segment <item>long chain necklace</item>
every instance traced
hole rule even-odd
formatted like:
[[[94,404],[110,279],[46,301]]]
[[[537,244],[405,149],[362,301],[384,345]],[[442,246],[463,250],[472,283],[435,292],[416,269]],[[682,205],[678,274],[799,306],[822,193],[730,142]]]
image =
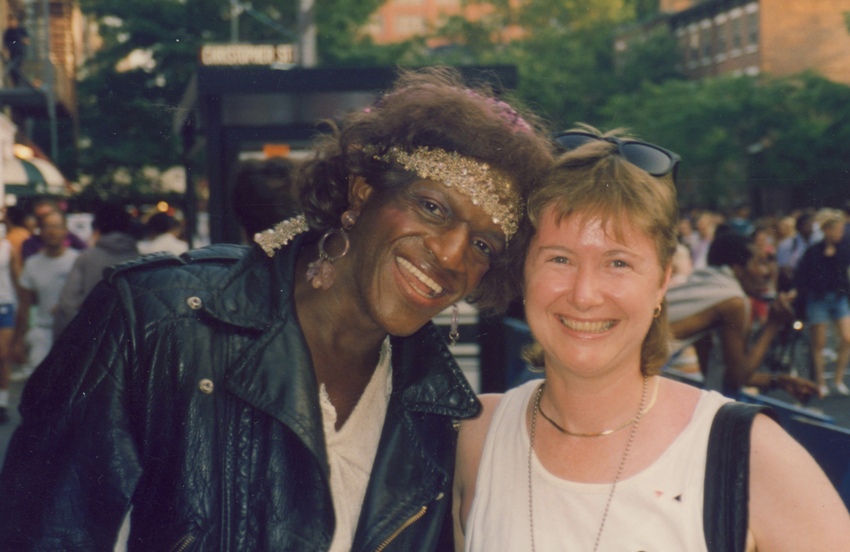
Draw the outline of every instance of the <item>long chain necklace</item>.
[[[607,498],[601,521],[594,544],[593,552],[597,552],[607,519],[611,503],[618,483],[621,477],[635,437],[641,419],[645,413],[644,408],[646,400],[648,377],[644,374],[642,397],[638,412],[634,419],[632,429]],[[530,440],[527,465],[528,471],[528,487],[531,552],[536,552],[534,528],[533,486],[532,481],[532,460],[536,429],[537,414],[540,410],[540,401],[545,384],[545,380],[539,387],[536,393],[531,419]]]
[[[635,423],[638,419],[637,415],[617,427],[593,433],[581,433],[573,432],[562,427],[544,412],[542,402],[539,408],[539,414],[556,429],[563,434],[575,437],[590,438],[606,436],[622,430]],[[638,415],[645,416],[653,407],[656,401],[657,397],[660,379],[656,378],[652,396],[649,401],[649,403]]]

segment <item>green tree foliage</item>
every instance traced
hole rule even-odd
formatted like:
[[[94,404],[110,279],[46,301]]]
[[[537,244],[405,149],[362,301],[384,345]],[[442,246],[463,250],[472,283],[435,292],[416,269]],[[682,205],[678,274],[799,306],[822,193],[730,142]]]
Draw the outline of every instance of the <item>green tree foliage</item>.
[[[659,0],[628,0],[626,3],[630,8],[634,10],[635,15],[638,20],[644,20],[652,17],[658,14],[660,9]]]
[[[201,44],[231,41],[231,0],[80,0],[83,12],[97,21],[103,45],[82,69],[82,78],[78,85],[81,145],[79,155],[80,171],[92,177],[95,185],[107,194],[125,186],[116,184],[115,174],[129,172],[133,185],[144,185],[143,167],[148,166],[163,168],[179,163],[179,143],[172,131],[173,115],[196,67]],[[361,44],[361,59],[389,63],[390,57],[401,55],[391,49],[384,51],[361,39],[356,32],[383,0],[315,0],[319,54],[339,63],[351,61],[351,44]],[[239,17],[239,42],[291,42],[297,27],[297,2],[281,2],[277,0],[252,0]]]
[[[654,32],[645,39],[631,44],[619,61],[616,71],[617,87],[620,92],[632,92],[637,90],[645,83],[659,83],[669,80],[676,79],[680,80],[685,78],[675,62],[681,58],[677,42],[664,27],[662,32]]]
[[[505,63],[516,65],[520,77],[518,95],[552,120],[555,127],[562,128],[578,122],[599,119],[599,109],[611,95],[626,89],[637,89],[644,81],[657,82],[676,76],[675,45],[672,40],[657,36],[635,47],[625,73],[616,67],[614,55],[614,35],[625,23],[635,22],[637,9],[648,15],[653,12],[651,2],[636,0],[532,0],[518,4],[503,0],[477,3],[490,5],[491,14],[474,23],[452,17],[436,35],[463,47],[450,55],[422,58],[421,62]],[[520,38],[504,43],[504,29],[516,24],[526,30]]]
[[[666,146],[681,154],[684,160],[678,177],[682,205],[725,207],[736,199],[756,199],[765,192],[785,194],[787,205],[809,205],[836,204],[846,197],[848,174],[845,160],[850,158],[850,88],[812,74],[784,78],[726,77],[693,82],[670,81],[657,85],[645,85],[638,93],[617,95],[610,99],[603,110],[606,118],[617,125],[631,128],[643,138]]]
[[[604,129],[627,126],[638,136],[678,151],[683,157],[680,179],[681,203],[719,206],[765,190],[784,190],[790,202],[799,205],[823,204],[843,199],[847,178],[846,159],[850,159],[850,89],[811,74],[788,78],[715,78],[698,82],[684,81],[677,68],[680,58],[676,43],[663,26],[640,42],[632,42],[625,54],[615,57],[615,40],[624,27],[651,21],[658,16],[658,0],[467,0],[466,4],[488,4],[488,14],[473,22],[452,16],[430,35],[447,45],[428,49],[425,37],[390,46],[375,45],[361,30],[384,0],[316,0],[319,55],[323,65],[515,64],[520,75],[518,97],[552,121],[553,128],[562,129],[582,121]],[[230,40],[230,0],[81,0],[83,9],[99,19],[105,47],[87,64],[79,91],[83,148],[79,161],[84,170],[107,188],[118,170],[138,177],[146,164],[167,167],[177,162],[178,145],[170,130],[173,113],[196,65],[196,54],[202,43]],[[296,1],[256,0],[251,4],[255,14],[240,17],[241,41],[282,41],[281,28],[296,30]],[[141,52],[151,58],[127,71],[116,72],[118,62]],[[510,33],[519,27],[526,30],[518,37]]]
[[[316,23],[318,31],[318,51],[322,65],[391,65],[404,55],[414,42],[380,46],[374,44],[370,37],[364,35],[361,30],[370,17],[386,0],[316,0]]]
[[[523,99],[551,120],[555,128],[566,128],[580,121],[605,129],[628,127],[638,136],[678,151],[683,158],[679,181],[682,203],[723,207],[738,199],[757,200],[771,195],[784,196],[784,206],[834,204],[846,198],[848,148],[850,129],[850,88],[810,74],[781,78],[728,77],[685,82],[678,68],[681,58],[676,41],[662,24],[644,40],[632,42],[620,59],[614,56],[616,36],[629,26],[652,21],[658,14],[657,0],[609,0],[589,2],[577,0],[530,0],[518,4],[503,0],[493,1],[492,15],[476,23],[450,21],[441,31],[443,37],[463,46],[452,56],[439,59],[472,63],[515,63],[520,75],[519,92]],[[522,37],[506,44],[498,42],[505,26],[519,23],[528,31]],[[764,209],[777,208],[764,202]]]
[[[175,107],[178,103],[196,62],[199,45],[206,40],[225,41],[229,28],[226,2],[203,2],[199,0],[147,0],[143,2],[128,2],[121,0],[83,0],[81,7],[87,14],[96,18],[103,45],[84,67],[78,89],[81,136],[80,162],[83,172],[93,177],[95,186],[111,193],[123,183],[114,177],[118,171],[129,170],[133,181],[139,183],[144,165],[166,167],[179,161],[177,146],[171,134],[171,123]],[[120,67],[131,60],[136,62],[128,67]]]

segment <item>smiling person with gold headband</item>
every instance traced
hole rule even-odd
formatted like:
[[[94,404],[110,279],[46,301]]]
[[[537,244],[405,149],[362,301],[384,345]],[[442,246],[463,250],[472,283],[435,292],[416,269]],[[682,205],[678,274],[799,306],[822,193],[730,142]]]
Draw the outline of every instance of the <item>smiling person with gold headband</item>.
[[[501,308],[510,298],[515,234],[520,223],[523,201],[540,171],[551,165],[551,143],[536,122],[484,90],[467,89],[453,71],[433,69],[402,73],[394,88],[373,107],[348,117],[334,134],[323,139],[296,174],[304,214],[257,235],[254,247],[221,246],[119,267],[97,288],[47,360],[32,377],[22,400],[23,424],[14,437],[0,481],[0,534],[10,549],[112,550],[124,518],[129,550],[278,551],[429,551],[451,549],[451,488],[458,420],[475,415],[480,406],[430,318],[467,297],[484,308]]]

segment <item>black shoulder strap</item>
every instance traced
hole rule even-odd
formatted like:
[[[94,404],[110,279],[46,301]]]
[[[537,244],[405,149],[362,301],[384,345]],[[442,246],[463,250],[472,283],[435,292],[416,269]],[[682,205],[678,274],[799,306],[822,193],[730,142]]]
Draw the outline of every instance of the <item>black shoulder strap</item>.
[[[715,415],[709,436],[705,477],[703,522],[706,542],[709,552],[744,552],[748,526],[750,439],[752,423],[756,414],[763,413],[775,418],[775,414],[769,408],[735,402],[730,402],[722,406]]]

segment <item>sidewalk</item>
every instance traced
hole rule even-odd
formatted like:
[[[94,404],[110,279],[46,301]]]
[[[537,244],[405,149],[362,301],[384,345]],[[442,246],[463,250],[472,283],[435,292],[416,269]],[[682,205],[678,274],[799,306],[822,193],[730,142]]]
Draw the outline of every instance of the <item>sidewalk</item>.
[[[802,406],[830,416],[834,418],[836,425],[850,429],[850,396],[843,396],[839,394],[831,387],[831,394],[822,399],[815,398],[811,400],[806,404]],[[766,394],[772,397],[783,400],[792,404],[799,404],[789,395],[781,391],[772,391]],[[847,377],[845,377],[845,383],[850,384]]]

